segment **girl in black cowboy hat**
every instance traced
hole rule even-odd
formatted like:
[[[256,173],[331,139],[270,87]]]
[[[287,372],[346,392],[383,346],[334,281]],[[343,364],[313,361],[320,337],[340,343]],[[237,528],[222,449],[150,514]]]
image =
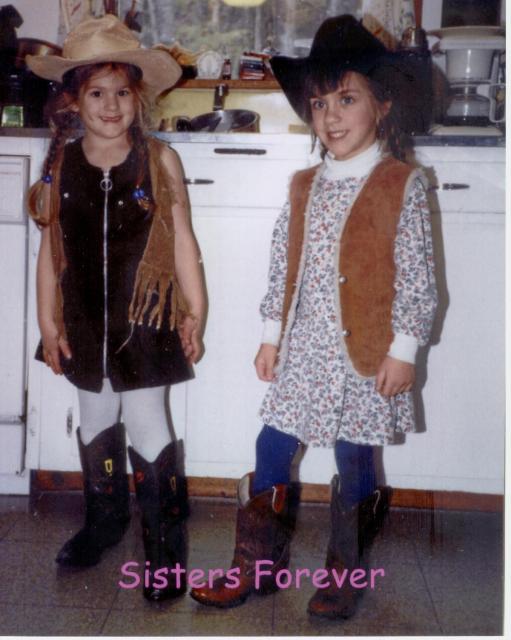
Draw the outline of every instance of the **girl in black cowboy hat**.
[[[176,83],[182,70],[166,52],[155,49],[144,50],[130,30],[112,15],[81,22],[66,38],[62,56],[27,56],[27,64],[36,74],[62,84],[50,111],[54,134],[40,179],[28,194],[31,213],[43,230],[37,268],[38,292],[38,316],[42,339],[38,355],[55,374],[64,374],[78,389],[81,425],[77,432],[84,482],[86,513],[85,526],[62,547],[55,560],[62,566],[91,566],[98,563],[104,550],[120,541],[130,521],[124,426],[119,420],[120,411],[133,446],[128,448],[142,517],[145,552],[150,579],[143,592],[150,601],[174,597],[187,590],[172,579],[152,581],[154,571],[185,561],[183,520],[187,513],[185,478],[180,467],[180,444],[171,440],[165,405],[169,385],[192,377],[190,365],[201,357],[205,299],[198,246],[193,233],[179,160],[166,146],[145,134],[148,99]],[[80,123],[85,130],[81,138],[75,129]]]
[[[224,607],[240,605],[252,592],[269,593],[278,589],[278,572],[286,568],[289,558],[289,521],[286,517],[291,462],[300,444],[333,447],[339,474],[332,480],[331,531],[326,562],[327,575],[308,604],[310,614],[332,618],[346,618],[354,613],[358,590],[347,579],[340,588],[331,575],[359,567],[361,550],[377,532],[389,502],[390,488],[376,486],[373,449],[392,442],[396,431],[406,432],[414,429],[412,390],[416,348],[427,343],[436,306],[436,292],[429,216],[425,192],[417,172],[394,156],[402,156],[396,97],[402,73],[399,60],[350,15],[325,20],[316,34],[309,57],[301,59],[273,57],[272,68],[291,104],[322,144],[323,163],[293,175],[288,203],[277,221],[273,236],[268,292],[260,305],[265,324],[263,341],[254,363],[259,378],[272,383],[260,408],[264,426],[256,442],[256,471],[240,481],[236,545],[233,567],[239,567],[238,584],[221,577],[210,587],[192,590],[192,596],[203,604]],[[259,560],[271,561],[268,573],[257,576]]]

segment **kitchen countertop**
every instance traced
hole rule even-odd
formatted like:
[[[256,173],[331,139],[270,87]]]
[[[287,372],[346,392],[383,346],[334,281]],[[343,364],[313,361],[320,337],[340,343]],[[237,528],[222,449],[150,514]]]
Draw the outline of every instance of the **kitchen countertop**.
[[[253,142],[257,144],[292,143],[301,143],[305,140],[310,141],[310,136],[306,134],[284,133],[227,133],[155,132],[156,136],[169,142],[218,143],[229,143],[240,144]],[[505,136],[485,135],[421,135],[412,137],[412,146],[501,147],[505,147]],[[22,137],[49,138],[51,134],[48,128],[0,128],[0,137]]]

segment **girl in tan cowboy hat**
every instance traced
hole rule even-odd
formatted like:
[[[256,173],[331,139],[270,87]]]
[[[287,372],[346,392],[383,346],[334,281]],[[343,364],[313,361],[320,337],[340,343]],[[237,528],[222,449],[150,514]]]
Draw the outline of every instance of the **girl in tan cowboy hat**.
[[[190,595],[203,604],[226,608],[241,604],[252,593],[267,594],[289,584],[289,551],[290,533],[289,502],[290,464],[300,444],[333,448],[338,471],[332,482],[331,527],[325,569],[308,570],[317,589],[308,606],[310,614],[331,618],[347,618],[354,613],[358,595],[368,583],[360,572],[361,552],[381,525],[389,500],[390,488],[376,486],[374,459],[375,449],[392,442],[396,431],[414,430],[412,390],[416,347],[427,344],[436,305],[431,232],[425,191],[414,169],[393,157],[402,153],[397,104],[399,81],[408,79],[398,58],[392,54],[350,15],[327,19],[316,33],[309,57],[298,59],[275,57],[270,64],[293,108],[311,127],[322,145],[324,158],[321,164],[293,175],[288,202],[277,221],[273,235],[268,290],[260,306],[264,323],[263,341],[254,363],[260,380],[271,382],[260,412],[264,425],[256,444],[256,469],[240,482],[235,556],[229,576],[218,578],[212,586],[194,589]]]
[[[85,526],[63,546],[56,559],[61,566],[90,566],[98,563],[104,549],[120,541],[130,521],[124,426],[119,420],[120,411],[132,444],[129,451],[142,518],[145,553],[151,575],[143,595],[154,601],[183,594],[186,586],[160,574],[160,581],[151,580],[156,569],[186,563],[182,521],[187,513],[186,486],[181,466],[180,443],[171,441],[165,405],[169,385],[190,379],[191,364],[201,359],[205,298],[198,245],[193,234],[180,163],[174,152],[145,133],[148,98],[175,84],[180,75],[179,65],[163,50],[143,50],[135,36],[113,16],[84,21],[65,40],[62,57],[27,56],[27,64],[36,74],[62,84],[49,110],[53,136],[40,178],[28,194],[31,214],[42,230],[37,272],[38,316],[42,339],[37,355],[57,374],[64,374],[78,389],[81,423],[77,436],[84,478],[86,513]]]

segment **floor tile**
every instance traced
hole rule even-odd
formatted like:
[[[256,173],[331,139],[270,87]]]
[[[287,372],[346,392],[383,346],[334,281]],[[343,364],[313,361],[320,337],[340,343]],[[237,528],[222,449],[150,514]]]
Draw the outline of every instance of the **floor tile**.
[[[116,596],[119,567],[123,558],[127,555],[123,541],[116,547],[105,552],[103,561],[97,566],[85,569],[59,569],[53,560],[60,546],[53,543],[0,542],[0,603],[5,603],[47,606],[51,605],[60,606],[109,608]]]
[[[500,514],[457,512],[437,512],[434,517],[434,523],[428,535],[423,531],[419,530],[413,537],[417,552],[420,558],[426,558],[430,561],[446,558],[450,560],[458,559],[462,561],[480,560],[484,564],[495,567],[503,565],[503,522]]]
[[[103,630],[104,635],[156,635],[175,636],[179,635],[208,636],[271,636],[272,622],[271,615],[252,614],[245,605],[236,609],[226,610],[196,610],[193,615],[177,612],[171,607],[151,610],[142,614],[138,611],[127,611],[111,610]]]
[[[231,556],[235,539],[237,504],[234,500],[209,502],[191,499],[190,504],[191,514],[187,521],[191,549],[202,553],[209,552],[214,553],[222,551]]]
[[[479,590],[461,591],[452,592],[449,588],[436,591],[434,604],[437,615],[444,634],[465,636],[476,635],[501,635],[503,631],[503,603],[502,594],[493,596]]]
[[[0,604],[0,618],[2,622],[1,630],[3,635],[28,635],[55,636],[84,635],[88,636],[99,635],[108,614],[107,610],[65,607],[41,607],[26,605],[8,605]]]

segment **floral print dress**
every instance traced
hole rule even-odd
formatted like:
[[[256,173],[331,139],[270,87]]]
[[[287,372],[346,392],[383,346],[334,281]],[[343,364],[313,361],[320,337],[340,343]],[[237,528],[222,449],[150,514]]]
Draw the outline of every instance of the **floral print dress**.
[[[337,248],[345,215],[364,181],[363,177],[330,179],[322,173],[312,199],[304,269],[294,321],[290,330],[287,356],[264,399],[260,412],[263,422],[296,437],[307,445],[333,447],[338,438],[357,444],[384,445],[392,442],[396,431],[407,432],[415,429],[413,399],[411,391],[388,398],[384,397],[375,390],[375,379],[361,377],[349,366],[343,348],[335,297]],[[392,311],[393,332],[414,336],[421,345],[427,344],[436,305],[432,242],[428,207],[424,187],[417,178],[413,183],[401,214],[396,237],[394,255],[396,267],[395,284],[396,293]],[[280,320],[283,301],[287,263],[287,235],[290,207],[287,203],[276,223],[273,235],[268,290],[260,306],[263,319]]]

